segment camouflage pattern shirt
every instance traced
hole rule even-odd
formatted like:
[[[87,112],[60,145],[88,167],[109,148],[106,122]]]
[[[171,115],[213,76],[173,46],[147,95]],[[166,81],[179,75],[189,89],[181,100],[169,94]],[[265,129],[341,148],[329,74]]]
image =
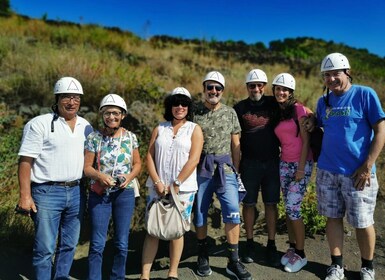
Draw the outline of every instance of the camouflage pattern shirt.
[[[239,134],[241,131],[241,127],[236,113],[233,108],[221,103],[221,105],[218,109],[214,111],[207,108],[201,101],[197,106],[194,118],[194,121],[201,126],[203,132],[204,138],[203,154],[226,155],[231,155],[231,134]]]

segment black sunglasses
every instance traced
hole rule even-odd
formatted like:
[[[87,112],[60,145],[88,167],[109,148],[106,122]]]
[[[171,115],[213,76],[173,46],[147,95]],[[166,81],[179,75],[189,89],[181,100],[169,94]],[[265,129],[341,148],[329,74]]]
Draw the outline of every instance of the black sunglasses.
[[[263,83],[250,83],[247,85],[249,89],[255,89],[257,87],[260,89],[264,87],[265,84]]]
[[[187,107],[189,106],[189,102],[183,101],[176,101],[172,103],[173,108],[174,107],[177,107],[181,105],[183,107]]]
[[[206,89],[210,91],[214,89],[214,87],[217,92],[224,90],[222,89],[224,89],[223,87],[219,85],[214,85],[216,86],[212,85],[206,85]]]

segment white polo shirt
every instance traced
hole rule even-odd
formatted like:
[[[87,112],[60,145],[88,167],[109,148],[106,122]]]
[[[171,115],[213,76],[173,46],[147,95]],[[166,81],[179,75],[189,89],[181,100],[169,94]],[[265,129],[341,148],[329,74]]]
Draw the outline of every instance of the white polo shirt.
[[[84,163],[84,145],[87,135],[94,130],[87,120],[81,117],[77,116],[75,127],[73,133],[63,117],[59,117],[54,123],[54,132],[51,132],[51,122],[53,118],[53,113],[43,115],[37,116],[31,120],[25,125],[20,149],[18,155],[23,156],[31,157],[35,159],[32,168],[31,177],[31,181],[37,183],[43,183],[49,181],[70,181],[82,178]]]

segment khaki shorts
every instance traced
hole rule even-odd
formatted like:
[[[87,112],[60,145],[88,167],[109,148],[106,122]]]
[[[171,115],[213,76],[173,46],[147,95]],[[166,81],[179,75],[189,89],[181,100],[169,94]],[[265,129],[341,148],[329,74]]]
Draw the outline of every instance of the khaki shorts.
[[[373,218],[378,190],[379,188],[376,174],[371,174],[370,185],[368,183],[363,190],[357,190],[354,186],[354,180],[350,177],[345,175],[332,173],[321,169],[317,169],[316,184],[318,206],[318,210],[321,215],[331,218],[343,218],[346,212],[348,222],[355,228],[366,228],[374,224],[374,220]]]

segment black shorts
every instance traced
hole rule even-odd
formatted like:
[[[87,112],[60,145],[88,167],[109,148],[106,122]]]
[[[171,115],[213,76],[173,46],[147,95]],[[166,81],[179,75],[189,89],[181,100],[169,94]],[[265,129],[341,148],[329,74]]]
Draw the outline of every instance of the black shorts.
[[[243,183],[247,191],[247,194],[243,200],[243,204],[247,206],[252,206],[256,204],[258,199],[258,194],[261,189],[263,202],[266,204],[274,204],[279,203],[280,199],[280,185],[279,162],[279,158],[274,159],[265,161],[255,160],[244,158],[243,157],[240,164],[240,168],[241,178]]]

